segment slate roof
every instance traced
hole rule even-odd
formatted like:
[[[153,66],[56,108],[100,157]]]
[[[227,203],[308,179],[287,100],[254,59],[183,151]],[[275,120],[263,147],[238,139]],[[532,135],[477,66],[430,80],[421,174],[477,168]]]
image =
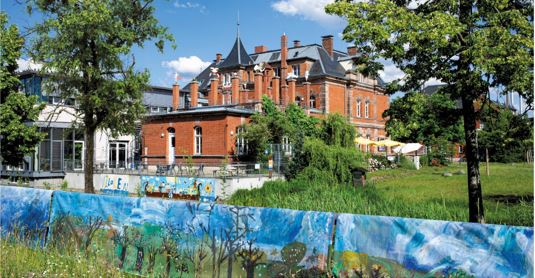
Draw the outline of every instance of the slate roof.
[[[245,49],[241,40],[238,35],[235,42],[235,43],[229,54],[227,56],[224,61],[220,63],[219,68],[230,68],[244,66],[252,65],[253,61]]]
[[[345,70],[339,62],[345,60],[352,58],[347,53],[334,50],[332,59],[322,45],[314,44],[301,46],[288,48],[288,54],[287,61],[298,60],[304,59],[314,61],[309,71],[309,77],[315,77],[328,76],[345,79]],[[213,63],[196,77],[197,81],[200,82],[199,91],[205,91],[209,89],[210,67],[217,67],[221,69],[259,64],[263,62],[270,63],[280,63],[281,53],[280,49],[274,50],[248,55],[239,37],[238,36],[232,49],[227,57],[222,61],[217,64]],[[381,78],[377,78],[379,86],[384,88],[386,84]],[[190,83],[183,88],[180,89],[189,93]]]

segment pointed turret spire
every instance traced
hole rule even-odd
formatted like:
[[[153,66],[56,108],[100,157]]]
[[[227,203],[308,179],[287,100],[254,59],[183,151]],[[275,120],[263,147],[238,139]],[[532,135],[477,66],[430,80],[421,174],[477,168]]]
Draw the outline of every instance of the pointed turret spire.
[[[239,28],[240,24],[239,19],[239,13],[238,11],[237,28],[237,34],[235,43],[233,47],[228,55],[218,67],[221,68],[228,68],[232,67],[245,66],[253,64],[252,60],[245,49],[242,42],[241,43]]]

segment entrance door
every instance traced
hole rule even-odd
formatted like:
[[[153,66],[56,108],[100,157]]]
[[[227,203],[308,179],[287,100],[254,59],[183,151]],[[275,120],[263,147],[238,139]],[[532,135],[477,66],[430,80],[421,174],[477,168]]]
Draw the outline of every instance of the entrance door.
[[[63,141],[59,140],[53,140],[52,143],[51,164],[50,172],[51,171],[62,171],[63,169]]]
[[[168,131],[169,140],[168,141],[168,164],[170,165],[174,164],[175,160],[175,129],[173,128],[169,128]]]
[[[74,147],[73,162],[74,160],[73,166],[74,170],[83,170],[84,152],[84,141],[75,141],[74,143]]]

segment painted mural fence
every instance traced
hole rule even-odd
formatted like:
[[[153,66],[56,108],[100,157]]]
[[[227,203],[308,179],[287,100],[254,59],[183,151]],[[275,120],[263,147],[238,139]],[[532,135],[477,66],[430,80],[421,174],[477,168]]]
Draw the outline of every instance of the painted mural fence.
[[[34,241],[40,244],[44,244],[49,219],[50,205],[53,191],[29,188],[0,186],[0,235],[3,237],[15,236]]]
[[[141,176],[141,193],[147,196],[154,196],[181,199],[199,200],[202,202],[210,202],[216,199],[215,189],[216,183],[216,179],[204,178],[183,177],[165,176]]]
[[[60,248],[74,242],[79,250],[95,253],[127,272],[152,276],[191,277],[325,277],[329,274],[339,277],[533,277],[533,228],[388,217],[288,210],[283,209],[227,206],[209,203],[170,200],[158,198],[136,198],[55,191],[50,199],[52,191],[0,186],[2,231],[4,237],[16,225],[39,229],[48,228],[47,245]]]

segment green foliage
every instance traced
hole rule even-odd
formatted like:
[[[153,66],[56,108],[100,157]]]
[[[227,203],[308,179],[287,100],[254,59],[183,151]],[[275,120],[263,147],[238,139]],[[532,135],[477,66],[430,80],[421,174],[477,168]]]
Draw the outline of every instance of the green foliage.
[[[68,187],[68,181],[64,179],[61,183],[60,185],[60,189],[64,191],[66,191]]]
[[[443,172],[453,173],[466,169],[466,164],[452,164],[445,167],[424,167],[417,171],[409,171],[405,169],[396,169],[367,173],[367,180],[375,185],[356,188],[327,182],[320,180],[295,179],[288,181],[267,181],[262,188],[250,190],[237,190],[226,203],[233,205],[280,208],[374,215],[393,216],[454,221],[468,221],[466,175],[454,175],[450,177],[442,177]],[[487,184],[484,194],[484,201],[487,208],[486,217],[487,223],[526,226],[533,226],[533,202],[529,201],[533,193],[533,164],[509,164],[491,163],[491,176],[481,176],[482,182]],[[525,195],[528,201],[513,202],[497,200],[495,196],[509,196],[513,199]]]
[[[533,120],[529,119],[526,115],[516,115],[511,111],[507,109],[495,109],[489,107],[484,110],[482,118],[483,123],[483,127],[478,134],[478,142],[480,146],[481,153],[480,158],[485,159],[484,149],[488,149],[490,161],[509,163],[510,162],[521,162],[526,160],[526,151],[533,149]]]
[[[304,140],[303,149],[303,154],[302,159],[307,166],[300,172],[298,176],[311,181],[324,181],[331,184],[350,184],[352,180],[351,170],[357,167],[361,167],[365,165],[365,160],[362,153],[355,148],[347,148],[336,145],[328,145],[320,139],[308,138]]]
[[[15,25],[7,26],[7,17],[5,13],[0,12],[0,32],[2,35],[0,38],[0,130],[1,158],[4,164],[14,166],[18,166],[22,163],[24,156],[31,155],[34,151],[37,144],[44,138],[44,134],[40,133],[37,127],[26,123],[37,120],[40,112],[44,107],[44,105],[38,105],[36,96],[27,96],[17,91],[20,84],[16,71],[18,66],[16,60],[20,57],[22,48],[24,41]]]
[[[340,146],[350,148],[355,146],[354,140],[356,133],[355,128],[348,122],[347,118],[345,118],[339,114],[335,113],[333,114],[328,114],[326,118],[321,122],[321,130],[320,137],[326,144]]]
[[[385,128],[388,134],[395,140],[402,142],[421,142],[425,145],[436,145],[438,141],[463,142],[464,134],[460,112],[456,105],[456,101],[452,100],[448,95],[438,92],[429,96],[419,92],[410,92],[401,97],[392,101],[389,108],[383,113],[383,117],[388,118]]]
[[[134,0],[102,1],[98,0],[76,1],[49,1],[33,0],[28,2],[28,11],[36,9],[43,15],[43,21],[32,28],[35,35],[31,45],[31,56],[35,62],[43,64],[43,74],[47,76],[46,88],[51,91],[56,89],[64,99],[74,98],[79,104],[78,115],[82,120],[86,141],[85,158],[93,157],[95,131],[99,129],[108,129],[114,137],[119,134],[133,133],[137,122],[145,111],[142,101],[143,92],[149,80],[149,74],[147,70],[139,72],[134,69],[135,58],[131,53],[132,47],[143,47],[146,41],[154,41],[157,49],[163,51],[165,41],[173,41],[173,37],[168,33],[166,28],[159,25],[154,13],[155,9],[151,0]],[[93,159],[85,159],[85,191],[94,192],[92,181]]]

